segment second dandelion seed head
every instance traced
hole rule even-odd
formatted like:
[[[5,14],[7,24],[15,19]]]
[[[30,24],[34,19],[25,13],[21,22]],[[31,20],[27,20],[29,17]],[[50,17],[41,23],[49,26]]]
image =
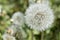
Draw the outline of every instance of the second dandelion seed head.
[[[20,25],[20,26],[24,25],[24,17],[23,13],[19,12],[15,12],[17,13],[14,13],[11,19],[11,21],[14,23],[12,24]]]

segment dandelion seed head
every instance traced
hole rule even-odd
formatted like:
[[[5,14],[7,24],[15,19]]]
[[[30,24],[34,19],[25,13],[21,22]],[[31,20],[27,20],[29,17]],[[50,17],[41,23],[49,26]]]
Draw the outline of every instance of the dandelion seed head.
[[[24,23],[24,17],[23,13],[19,12],[15,12],[17,13],[14,13],[12,17],[13,23],[14,24],[16,24],[22,26]]]
[[[19,35],[17,37],[20,39],[26,38],[27,36],[27,35],[22,27],[17,26],[19,25],[13,24],[9,27],[8,28],[6,31],[8,34],[13,36],[17,34]]]
[[[5,34],[2,36],[3,40],[16,40],[15,37],[9,35],[9,34]]]
[[[39,3],[32,5],[27,9],[25,14],[26,16],[25,15],[26,23],[31,29],[32,29],[40,31],[43,31],[52,27],[50,26],[53,22],[54,21],[54,17],[52,9],[48,6],[44,4],[37,4]]]

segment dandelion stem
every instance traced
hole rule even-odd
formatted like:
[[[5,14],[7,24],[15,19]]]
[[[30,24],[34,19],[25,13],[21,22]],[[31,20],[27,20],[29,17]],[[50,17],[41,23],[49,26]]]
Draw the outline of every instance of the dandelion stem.
[[[31,40],[33,40],[33,30],[31,30]]]
[[[44,40],[44,32],[41,32],[41,40]]]
[[[29,35],[29,36],[28,40],[33,40],[33,30],[30,30]]]

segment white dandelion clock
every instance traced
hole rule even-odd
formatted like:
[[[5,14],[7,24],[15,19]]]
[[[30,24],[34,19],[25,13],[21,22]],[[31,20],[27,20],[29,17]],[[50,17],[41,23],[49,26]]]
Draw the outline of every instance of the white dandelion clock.
[[[52,27],[50,26],[53,22],[54,21],[54,17],[52,9],[48,6],[44,4],[39,4],[35,3],[37,4],[32,5],[27,9],[25,14],[26,14],[25,18],[26,20],[26,24],[32,29],[40,31],[43,31]]]
[[[16,33],[21,36],[18,36],[19,39],[22,38],[20,39],[28,37],[27,36],[27,35],[24,30],[23,28],[18,25],[14,24],[11,25],[11,26],[7,28],[6,33],[7,33],[12,36],[14,36]]]
[[[24,23],[24,17],[23,13],[19,12],[15,12],[17,13],[14,13],[12,17],[13,23],[14,24],[22,26]]]
[[[2,36],[3,40],[16,40],[15,37],[9,35],[9,34],[5,34]]]

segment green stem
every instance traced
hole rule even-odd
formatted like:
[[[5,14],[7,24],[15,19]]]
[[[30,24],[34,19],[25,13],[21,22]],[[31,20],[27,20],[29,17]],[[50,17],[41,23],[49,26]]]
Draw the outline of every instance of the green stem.
[[[44,40],[44,32],[41,32],[41,40]]]
[[[30,30],[29,35],[29,36],[28,40],[33,40],[33,30]]]
[[[31,40],[33,40],[33,30],[31,30]]]

